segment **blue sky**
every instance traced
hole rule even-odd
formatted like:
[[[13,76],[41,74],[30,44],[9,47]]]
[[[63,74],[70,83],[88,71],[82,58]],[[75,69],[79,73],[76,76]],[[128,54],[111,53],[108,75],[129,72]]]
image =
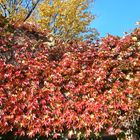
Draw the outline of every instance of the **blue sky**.
[[[91,23],[91,27],[95,27],[99,32],[101,37],[105,36],[108,33],[115,35],[122,36],[125,31],[129,32],[133,30],[136,27],[135,22],[140,21],[140,0],[95,0],[93,5],[89,8],[91,9],[93,14],[96,15],[96,19]]]

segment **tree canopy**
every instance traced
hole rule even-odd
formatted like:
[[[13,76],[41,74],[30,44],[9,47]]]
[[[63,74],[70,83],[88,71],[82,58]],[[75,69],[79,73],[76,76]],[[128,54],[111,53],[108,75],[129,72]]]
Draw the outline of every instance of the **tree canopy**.
[[[31,14],[36,7],[40,0],[11,0],[9,1],[5,0],[1,0],[0,3],[0,14],[1,14],[5,17],[6,17],[12,21],[12,22],[15,21],[13,22],[21,21],[19,22],[27,20],[31,15]]]
[[[55,36],[57,36],[67,40],[69,40],[77,38],[82,38],[85,34],[86,33],[92,32],[92,33],[96,30],[90,29],[89,30],[88,26],[95,16],[93,16],[91,12],[89,10],[89,4],[93,3],[93,1],[91,0],[13,0],[9,1],[5,0],[1,0],[0,3],[0,14],[9,19],[9,21],[17,24],[18,23],[30,21],[35,23],[38,24],[41,29],[48,29]]]

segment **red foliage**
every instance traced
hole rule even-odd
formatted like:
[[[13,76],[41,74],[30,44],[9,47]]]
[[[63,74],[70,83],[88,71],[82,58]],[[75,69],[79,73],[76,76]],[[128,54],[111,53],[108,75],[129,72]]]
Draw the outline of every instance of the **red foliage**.
[[[136,29],[133,33],[122,38],[115,37],[110,35],[102,39],[101,44],[90,44],[87,42],[81,42],[75,41],[68,43],[63,43],[62,41],[56,40],[56,45],[49,49],[47,45],[43,45],[44,40],[42,39],[44,35],[43,33],[38,33],[35,31],[29,31],[27,26],[26,30],[22,27],[14,29],[14,32],[6,32],[5,29],[0,28],[0,133],[5,134],[10,131],[12,131],[17,135],[27,135],[30,137],[34,137],[37,133],[41,136],[52,136],[55,138],[65,135],[69,137],[75,136],[78,137],[82,131],[86,138],[92,134],[105,133],[116,134],[129,129],[137,129],[137,123],[140,118],[140,66],[140,40],[139,33],[140,29]]]

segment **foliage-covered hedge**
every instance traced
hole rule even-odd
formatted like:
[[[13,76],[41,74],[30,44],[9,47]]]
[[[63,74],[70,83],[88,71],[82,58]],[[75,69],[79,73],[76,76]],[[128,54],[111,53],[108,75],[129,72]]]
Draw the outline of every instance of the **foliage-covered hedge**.
[[[60,137],[62,138],[66,137],[70,138],[91,137],[107,134],[123,134],[136,133],[140,130],[139,126],[140,118],[140,29],[135,29],[134,32],[121,38],[109,35],[97,43],[74,41],[67,43],[57,39],[53,45],[48,45],[49,40],[48,40],[46,31],[42,33],[35,28],[30,29],[29,25],[27,24],[20,27],[14,27],[12,26],[0,28],[0,134],[6,134],[11,132],[19,136],[35,137],[42,136],[56,138]]]

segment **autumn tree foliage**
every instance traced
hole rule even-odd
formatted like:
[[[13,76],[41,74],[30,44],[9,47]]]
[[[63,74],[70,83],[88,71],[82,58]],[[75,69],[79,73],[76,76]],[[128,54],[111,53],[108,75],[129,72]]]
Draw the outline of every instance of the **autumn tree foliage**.
[[[54,0],[52,1],[48,0],[44,0],[43,2],[39,4],[38,10],[39,16],[40,17],[39,20],[40,26],[42,26],[42,28],[46,28],[46,27],[51,30],[52,33],[59,36],[60,37],[68,39],[73,39],[79,37],[79,34],[87,32],[89,30],[87,27],[89,24],[94,18],[94,17],[88,9],[89,5],[93,4],[92,3],[92,0]]]
[[[25,21],[30,17],[37,5],[40,1],[41,0],[0,0],[0,14],[9,19],[11,23],[12,22],[21,22]]]
[[[49,32],[41,31],[34,26],[29,24],[25,24],[19,27],[7,27],[0,28],[0,134],[4,135],[10,132],[18,136],[37,137],[41,136],[50,137],[54,139],[61,138],[75,138],[79,139],[85,136],[85,138],[101,136],[105,134],[114,134],[119,135],[124,134],[129,135],[136,133],[140,130],[139,126],[140,122],[140,29],[138,28],[134,30],[131,34],[120,38],[110,35],[104,38],[98,43],[92,43],[88,41],[72,41],[68,43],[64,43],[61,39],[57,40],[55,46],[51,47],[46,44],[46,36]]]
[[[82,39],[87,37],[87,32],[89,36],[89,32],[90,34],[90,38],[94,39],[97,35],[98,34],[96,30],[90,29],[88,26],[90,23],[94,18],[94,17],[89,10],[89,5],[92,5],[93,1],[91,0],[11,0],[9,1],[5,0],[1,0],[0,3],[0,14],[7,18],[8,19],[10,23],[19,24],[23,22],[33,22],[37,24],[42,29],[46,29],[50,30],[51,34],[54,36],[65,39],[65,41],[71,40],[77,38]]]

